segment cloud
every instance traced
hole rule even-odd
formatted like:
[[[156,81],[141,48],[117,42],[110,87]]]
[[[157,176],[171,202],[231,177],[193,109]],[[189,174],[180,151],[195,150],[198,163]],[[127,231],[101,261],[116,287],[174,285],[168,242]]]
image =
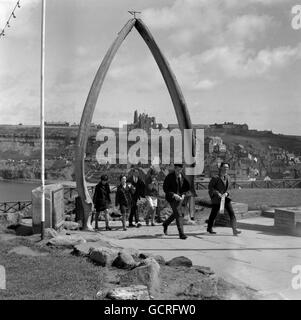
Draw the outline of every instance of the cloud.
[[[156,63],[151,55],[148,55],[146,58],[133,61],[129,53],[122,59],[115,62],[111,67],[108,72],[108,80],[120,86],[123,86],[129,88],[134,88],[137,90],[146,91],[158,89],[164,85],[164,81],[156,64]]]
[[[222,27],[225,15],[218,7],[218,1],[214,0],[213,1],[203,0],[176,0],[172,6],[160,8],[149,8],[143,11],[142,18],[151,29],[156,30],[162,30],[168,32],[171,40],[180,45],[188,45],[201,35],[207,34],[212,30],[218,30]]]
[[[142,14],[142,18],[151,29],[167,32],[170,40],[174,43],[187,47],[195,45],[201,40],[203,44],[211,45],[224,44],[236,41],[253,41],[257,39],[258,35],[264,36],[266,32],[272,24],[276,25],[272,18],[266,14],[256,14],[257,10],[261,5],[267,8],[276,7],[287,4],[290,1],[280,0],[246,0],[242,1],[234,0],[176,0],[170,6],[166,6],[162,8],[149,8],[144,10]]]
[[[301,58],[301,43],[299,45],[293,48],[289,46],[279,47],[272,49],[263,49],[258,51],[257,53],[253,50],[244,48],[243,46],[231,47],[223,46],[225,47],[219,47],[208,50],[197,57],[199,64],[209,66],[217,71],[222,71],[226,77],[233,77],[240,78],[261,76],[271,71],[283,68],[285,67],[294,61]]]
[[[214,87],[215,85],[216,87],[217,82],[206,79],[207,80],[202,80],[198,82],[195,86],[195,89],[208,90]]]
[[[254,15],[242,15],[237,17],[232,21],[228,24],[227,31],[230,37],[234,37],[239,40],[248,40],[252,41],[258,38],[258,36],[263,35],[266,30],[271,26],[272,22],[272,17],[265,15],[260,16]]]

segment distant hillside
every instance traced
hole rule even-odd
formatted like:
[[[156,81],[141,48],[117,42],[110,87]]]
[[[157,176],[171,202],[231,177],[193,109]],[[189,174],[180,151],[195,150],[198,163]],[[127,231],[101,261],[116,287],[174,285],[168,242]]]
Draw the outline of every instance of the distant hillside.
[[[258,132],[256,135],[252,133],[247,132],[243,134],[235,134],[225,131],[207,129],[209,130],[205,130],[205,136],[219,136],[223,139],[224,143],[228,145],[233,144],[240,144],[246,147],[246,146],[251,145],[255,148],[261,151],[268,150],[266,149],[270,146],[277,148],[282,148],[290,152],[294,152],[296,156],[297,155],[301,156],[301,136],[284,135],[274,134],[266,134]]]
[[[14,159],[18,160],[23,159],[36,159],[40,157],[40,128],[37,126],[24,126],[0,125],[0,159]],[[270,146],[277,148],[282,148],[297,155],[301,155],[301,136],[279,135],[268,133],[255,132],[248,131],[241,133],[231,133],[231,131],[223,129],[205,129],[205,136],[220,136],[226,145],[240,144],[246,147],[251,146],[256,149],[262,151],[266,150]],[[68,156],[69,160],[74,154],[74,145],[78,131],[78,127],[46,127],[46,157],[52,158],[58,156]],[[95,128],[90,128],[90,137],[88,141],[87,153],[91,155],[95,154],[96,150],[100,142],[95,142],[95,138],[99,129]],[[116,128],[116,133],[119,131]]]

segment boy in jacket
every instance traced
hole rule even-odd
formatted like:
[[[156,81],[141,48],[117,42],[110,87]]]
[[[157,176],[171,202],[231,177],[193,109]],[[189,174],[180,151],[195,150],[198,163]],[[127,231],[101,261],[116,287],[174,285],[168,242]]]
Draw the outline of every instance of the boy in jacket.
[[[108,209],[111,203],[110,193],[110,189],[108,181],[108,176],[106,175],[102,175],[100,181],[96,186],[93,198],[93,201],[96,212],[95,217],[95,230],[98,230],[98,220],[100,212],[103,211],[105,216],[105,220],[106,230],[112,230],[109,226],[109,216]],[[93,217],[92,215],[92,219],[93,221]]]

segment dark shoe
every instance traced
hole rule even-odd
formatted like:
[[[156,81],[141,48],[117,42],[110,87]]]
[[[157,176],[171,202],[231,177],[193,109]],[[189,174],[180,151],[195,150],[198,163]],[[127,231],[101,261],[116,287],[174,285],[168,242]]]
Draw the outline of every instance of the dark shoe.
[[[123,227],[123,231],[127,231],[127,228],[125,227]]]
[[[129,228],[131,228],[135,227],[135,225],[131,223],[130,225],[129,223]]]
[[[136,226],[137,228],[141,227],[141,223],[137,223]]]
[[[214,232],[212,228],[210,229],[207,228],[207,232],[211,234],[216,234],[216,232]]]
[[[155,226],[155,223],[151,223],[151,226]]]
[[[183,240],[187,239],[187,236],[184,234],[180,235],[179,238]]]
[[[165,235],[168,235],[167,230],[168,226],[164,224],[163,225],[163,231]]]
[[[113,230],[108,226],[106,226],[106,230],[108,231]]]
[[[243,233],[242,232],[236,229],[233,229],[233,235],[236,236],[239,234]]]

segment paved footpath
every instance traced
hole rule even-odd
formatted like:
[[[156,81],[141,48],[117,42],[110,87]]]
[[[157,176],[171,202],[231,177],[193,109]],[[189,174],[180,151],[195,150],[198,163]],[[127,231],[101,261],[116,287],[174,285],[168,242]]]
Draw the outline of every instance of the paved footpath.
[[[185,240],[179,240],[175,224],[168,228],[169,236],[163,235],[162,226],[134,228],[123,231],[115,230],[102,233],[117,245],[134,248],[151,253],[161,255],[167,260],[177,256],[187,256],[196,265],[208,266],[214,270],[216,274],[233,283],[242,284],[257,291],[265,299],[294,299],[301,300],[301,289],[292,289],[292,279],[298,275],[291,272],[294,265],[301,265],[301,237],[288,236],[276,232],[273,226],[273,219],[262,217],[243,219],[237,224],[243,233],[237,237],[233,237],[231,228],[219,227],[215,228],[217,235],[209,235],[203,225],[185,226],[185,232],[189,238]]]

